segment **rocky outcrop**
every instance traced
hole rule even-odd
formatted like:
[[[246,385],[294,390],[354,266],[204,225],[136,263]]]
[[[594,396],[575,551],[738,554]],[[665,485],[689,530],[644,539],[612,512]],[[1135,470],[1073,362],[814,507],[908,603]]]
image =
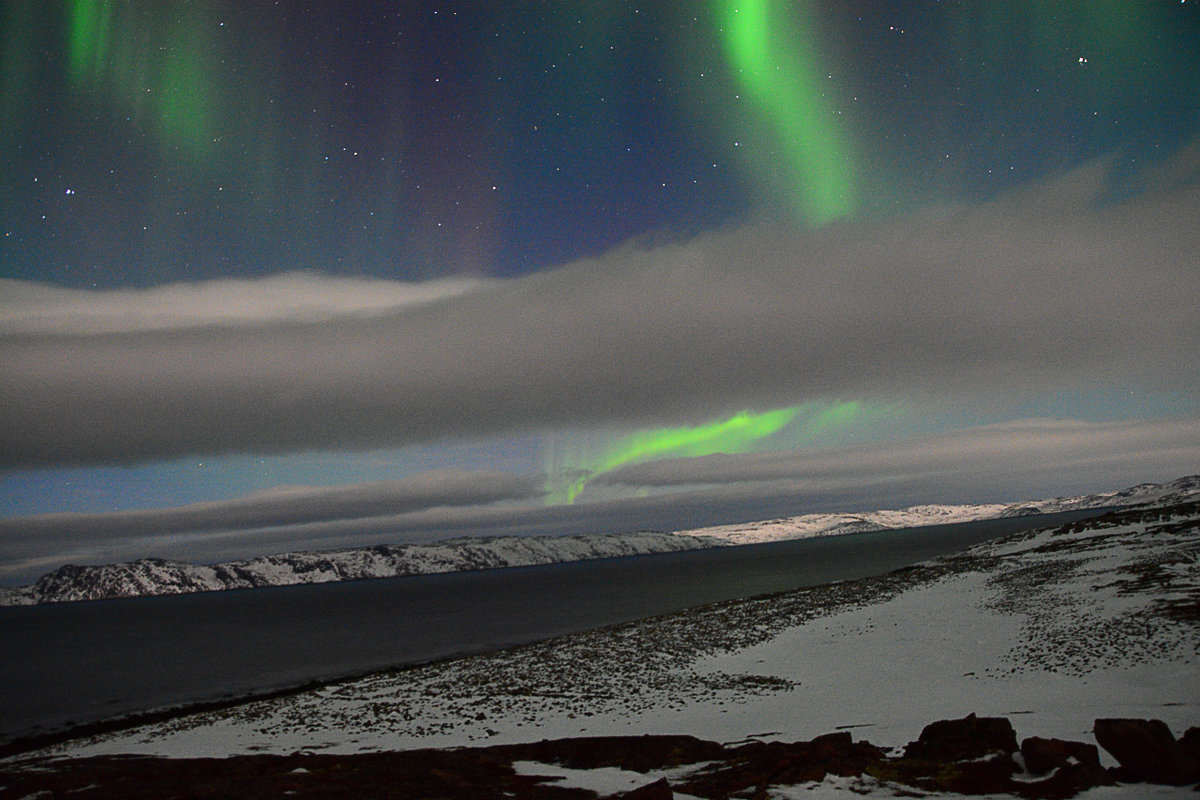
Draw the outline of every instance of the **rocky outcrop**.
[[[1200,727],[1190,727],[1178,741],[1181,746],[1196,759],[1200,762]]]
[[[0,785],[14,797],[49,795],[89,799],[179,796],[271,796],[345,798],[376,796],[435,797],[461,799],[541,798],[547,800],[596,798],[596,793],[560,784],[550,765],[577,770],[613,768],[646,775],[646,783],[619,796],[631,800],[671,800],[676,794],[702,798],[767,797],[776,788],[811,784],[835,775],[851,781],[851,790],[867,794],[879,781],[895,785],[897,797],[914,789],[967,795],[1002,794],[1045,800],[1067,799],[1090,787],[1135,780],[1174,783],[1184,774],[1200,731],[1192,728],[1177,742],[1161,722],[1150,720],[1097,720],[1096,733],[1123,763],[1111,776],[1102,767],[1094,744],[1033,737],[1023,741],[1020,748],[1027,772],[1018,775],[1016,736],[1007,719],[969,717],[934,722],[897,759],[865,741],[854,742],[849,732],[833,733],[803,742],[761,742],[725,745],[688,736],[587,737],[502,746],[337,755],[328,754],[254,755],[215,759],[171,759],[121,756],[0,763]]]
[[[878,771],[877,775],[897,782],[932,790],[968,794],[1002,793],[1012,789],[1012,776],[1020,770],[1012,756],[1018,749],[1016,734],[1010,722],[1004,718],[981,717],[971,714],[962,719],[937,721],[926,726],[917,740],[905,746],[903,757],[890,762]]]
[[[1005,717],[981,718],[971,714],[962,719],[937,721],[926,726],[922,731],[917,741],[906,746],[904,753],[904,758],[945,761],[960,761],[986,758],[995,755],[1010,756],[1018,750],[1015,730]]]
[[[1186,747],[1175,741],[1164,723],[1154,720],[1096,720],[1096,738],[1123,766],[1108,771],[1102,767],[1097,746],[1088,743],[1033,737],[1025,739],[1019,748],[1025,773],[1013,757],[1017,750],[1015,732],[1006,718],[981,718],[971,715],[963,719],[939,721],[925,727],[917,741],[907,745],[901,758],[884,760],[867,772],[878,778],[927,790],[969,795],[1006,794],[1050,800],[1073,797],[1085,789],[1125,782],[1149,782],[1183,786],[1200,781],[1200,772],[1188,771],[1191,756]]]
[[[787,743],[777,742],[753,742],[728,749],[724,760],[711,764],[675,786],[680,793],[709,798],[729,797],[737,793],[749,793],[753,796],[763,796],[770,786],[786,786],[824,780],[828,774],[846,777],[861,776],[867,768],[881,761],[885,755],[882,750],[866,742],[853,742],[848,731],[820,736],[808,742]]]
[[[644,786],[621,795],[621,800],[674,800],[674,792],[669,782],[665,777]]]
[[[1121,719],[1096,719],[1093,732],[1099,744],[1119,762],[1120,766],[1113,770],[1114,778],[1124,782],[1146,782],[1171,785],[1190,785],[1200,781],[1200,763],[1191,747],[1191,736],[1187,745],[1177,742],[1167,726],[1161,720]]]
[[[1102,770],[1096,745],[1050,738],[1031,737],[1022,741],[1020,750],[1027,771],[1033,775],[1045,775],[1059,769],[1074,765],[1084,766],[1090,769]]]
[[[1087,788],[1113,785],[1117,783],[1102,766],[1099,757],[1099,751],[1095,745],[1080,742],[1030,737],[1021,742],[1021,753],[1027,773],[1040,779],[1037,784],[1040,798],[1068,798]]]
[[[493,752],[517,760],[529,760],[556,764],[570,769],[583,770],[612,767],[628,771],[643,772],[726,758],[726,748],[720,744],[684,735],[645,735],[641,736],[602,736],[540,741],[535,743],[491,748]]]

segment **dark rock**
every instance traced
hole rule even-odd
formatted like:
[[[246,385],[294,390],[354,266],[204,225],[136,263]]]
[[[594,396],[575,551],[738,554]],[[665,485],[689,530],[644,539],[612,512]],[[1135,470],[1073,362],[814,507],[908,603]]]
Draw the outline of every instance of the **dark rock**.
[[[870,771],[875,777],[931,790],[964,794],[979,794],[1011,792],[1015,785],[1011,777],[1018,769],[1011,755],[1018,750],[1015,731],[1006,718],[981,718],[971,714],[961,720],[944,720],[932,723],[923,729],[917,741],[906,746],[903,757],[889,762]]]
[[[1063,800],[1074,797],[1082,791],[1098,786],[1114,786],[1118,783],[1104,770],[1099,773],[1095,773],[1076,764],[1059,769],[1040,781],[1019,783],[1014,782],[1010,791],[1032,800]]]
[[[673,800],[674,793],[669,782],[664,778],[633,790],[622,795],[623,800]]]
[[[785,743],[779,742],[754,742],[729,749],[727,762],[713,766],[691,779],[675,786],[680,792],[705,797],[724,797],[747,790],[762,793],[768,786],[791,785],[823,780],[830,773],[842,776],[861,776],[866,768],[882,760],[884,755],[882,750],[866,742],[854,743],[849,732],[839,732],[818,737],[808,742]]]
[[[1012,791],[1016,785],[1011,778],[1017,767],[1009,755],[998,753],[983,759],[967,760],[949,760],[902,758],[883,762],[868,769],[867,773],[882,781],[903,784],[926,790],[970,795],[1003,793]]]
[[[1035,775],[1050,775],[1043,780],[1026,784],[1018,788],[1019,793],[1026,797],[1054,800],[1073,797],[1079,792],[1092,787],[1115,785],[1114,781],[1100,763],[1098,750],[1095,745],[1079,742],[1032,737],[1024,740],[1021,745],[1021,751],[1028,771]]]
[[[112,756],[58,761],[52,770],[11,768],[0,764],[0,797],[42,796],[87,798],[91,800],[160,800],[165,797],[192,798],[272,798],[294,796],[333,800],[384,797],[441,798],[445,800],[511,800],[514,796],[536,800],[586,800],[595,796],[591,791],[557,786],[543,777],[516,775],[510,763],[484,749],[424,750],[346,755],[318,754],[236,756],[222,759],[169,759],[149,757]]]
[[[1111,772],[1119,782],[1146,782],[1182,786],[1200,781],[1200,760],[1189,751],[1189,747],[1176,741],[1165,723],[1159,720],[1123,719],[1096,719],[1093,731],[1097,741],[1121,764]]]
[[[945,766],[941,786],[943,791],[970,795],[999,793],[1010,791],[1013,785],[1012,776],[1015,771],[1015,765],[1010,756],[1003,754],[995,754],[987,758],[969,761],[961,761]]]
[[[1010,755],[1018,750],[1015,732],[1010,722],[1004,717],[980,718],[973,713],[960,720],[944,720],[932,723],[923,729],[917,741],[907,745],[904,752],[905,758],[942,761],[957,761],[979,759],[994,753]]]
[[[1053,770],[1070,766],[1074,764],[1099,770],[1103,769],[1100,763],[1098,750],[1095,745],[1079,742],[1037,737],[1029,737],[1022,742],[1020,748],[1027,770],[1034,775],[1045,775]]]
[[[1178,742],[1193,758],[1200,760],[1200,727],[1191,727],[1181,736]]]
[[[726,758],[726,749],[720,744],[684,735],[646,735],[642,736],[604,736],[542,741],[535,743],[492,748],[494,752],[515,758],[552,763],[573,769],[594,769],[600,767],[617,767],[628,771],[643,772]]]
[[[1016,738],[1007,720],[969,718],[932,724],[897,760],[867,742],[857,742],[845,731],[794,743],[756,741],[733,748],[687,736],[592,737],[488,747],[350,754],[239,755],[223,759],[167,759],[127,756],[0,763],[0,796],[76,796],[99,800],[157,800],[163,797],[311,797],[332,800],[366,797],[436,797],[448,800],[594,800],[595,792],[561,785],[553,775],[516,774],[514,761],[553,763],[581,770],[612,766],[637,771],[706,763],[687,778],[654,781],[621,796],[635,800],[671,800],[676,792],[705,798],[766,797],[772,788],[822,781],[827,775],[854,776],[868,774],[880,780],[924,790],[966,795],[1009,794],[1037,800],[1065,800],[1092,786],[1113,784],[1094,747],[1078,742],[1030,738],[1020,748],[1032,773],[1049,775],[1037,781],[1013,780],[1015,767],[1008,744]],[[1162,749],[1194,766],[1200,729],[1191,729],[1177,742],[1161,722],[1142,720],[1097,720],[1096,737],[1123,762],[1117,773],[1128,781],[1138,758],[1160,770],[1173,764],[1158,752]],[[1146,770],[1147,779],[1166,783],[1158,773]]]
[[[865,741],[854,743],[850,733],[844,731],[820,736],[806,743],[802,742],[795,745],[797,757],[810,763],[818,764],[828,773],[845,777],[862,775],[867,765],[881,760],[884,756],[883,750]]]

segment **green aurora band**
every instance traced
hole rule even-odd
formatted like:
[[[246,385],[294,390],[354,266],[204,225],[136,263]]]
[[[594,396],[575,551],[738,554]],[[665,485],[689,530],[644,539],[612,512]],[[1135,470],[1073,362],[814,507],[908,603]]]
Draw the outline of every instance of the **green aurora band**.
[[[112,6],[111,0],[72,0],[67,5],[67,52],[68,70],[72,83],[77,86],[85,85],[103,73],[103,65],[107,60],[111,36]]]
[[[567,482],[556,482],[555,475],[564,472],[550,467],[551,481],[547,488],[547,505],[572,504],[589,482],[599,476],[625,465],[668,457],[697,457],[719,453],[745,453],[758,442],[777,433],[800,417],[804,417],[805,429],[811,432],[843,426],[858,417],[863,406],[855,400],[820,408],[815,404],[805,404],[762,412],[743,411],[729,418],[695,426],[668,427],[638,432],[620,439],[595,454],[568,458]]]
[[[95,92],[156,131],[164,143],[183,146],[195,156],[210,150],[214,134],[214,105],[213,72],[206,55],[212,43],[203,3],[166,6],[156,3],[119,3],[112,0],[69,0],[65,9],[65,50],[66,72],[76,92]]]
[[[784,4],[767,0],[725,0],[717,9],[719,32],[730,68],[773,132],[773,140],[781,154],[765,172],[783,171],[790,202],[803,219],[818,225],[852,214],[856,206],[856,168],[835,110],[826,99],[828,69],[823,67],[815,42],[814,16],[806,2],[785,4],[790,17],[800,16],[799,25],[779,13]]]

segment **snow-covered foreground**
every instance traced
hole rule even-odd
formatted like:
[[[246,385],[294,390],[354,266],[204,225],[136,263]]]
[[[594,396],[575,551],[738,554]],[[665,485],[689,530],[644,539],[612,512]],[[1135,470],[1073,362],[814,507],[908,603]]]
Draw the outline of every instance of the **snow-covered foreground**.
[[[54,752],[74,756],[126,753],[190,756],[269,752],[349,752],[525,742],[572,736],[685,733],[727,743],[750,739],[805,740],[843,728],[879,746],[897,747],[914,740],[928,722],[976,714],[1009,717],[1021,738],[1034,735],[1090,742],[1093,720],[1102,717],[1159,718],[1177,735],[1200,720],[1200,509],[1196,502],[1171,507],[1127,510],[1053,530],[1020,534],[886,576],[721,604],[491,654],[400,670],[296,694],[70,743]],[[1182,796],[1182,790],[1122,787],[1121,792],[1093,788],[1085,797]],[[778,796],[844,796],[850,782],[831,780]]]
[[[685,777],[690,773],[684,768],[638,773],[609,767],[592,770],[573,770],[555,765],[527,762],[519,765],[527,775],[562,775],[556,785],[566,788],[576,788],[595,792],[602,797],[617,796],[621,793],[632,791],[663,778],[673,782]],[[875,799],[927,797],[932,798],[956,796],[938,792],[926,792],[879,782],[868,778],[854,778],[829,775],[822,781],[790,786],[774,787],[770,792],[770,800],[847,800],[864,796]],[[1187,788],[1146,784],[1124,784],[1111,787],[1096,787],[1075,795],[1076,800],[1151,800],[1194,797],[1196,793]],[[970,795],[977,800],[1013,800],[1010,794]],[[703,800],[692,795],[674,792],[674,800]]]

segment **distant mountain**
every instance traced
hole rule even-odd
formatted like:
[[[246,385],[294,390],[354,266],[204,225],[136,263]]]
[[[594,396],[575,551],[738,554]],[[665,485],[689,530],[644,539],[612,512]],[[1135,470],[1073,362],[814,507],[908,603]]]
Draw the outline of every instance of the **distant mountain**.
[[[586,560],[590,559],[692,550],[725,544],[707,537],[657,532],[639,532],[626,534],[472,538],[421,544],[384,545],[335,551],[287,553],[209,565],[150,558],[124,563],[90,566],[65,565],[43,576],[32,586],[0,591],[0,605],[18,605],[238,589],[427,574]]]
[[[20,605],[238,589],[438,573],[565,562],[874,531],[995,518],[1152,503],[1175,503],[1200,496],[1200,474],[1161,484],[1142,484],[1116,492],[1006,504],[960,505],[920,505],[904,509],[842,514],[815,514],[666,533],[653,532],[595,535],[470,538],[423,544],[384,545],[335,551],[288,553],[209,565],[149,558],[132,562],[91,566],[65,565],[41,577],[33,586],[0,590],[0,605]]]
[[[853,513],[814,514],[681,531],[685,535],[699,535],[719,539],[729,544],[744,544],[961,522],[1099,508],[1140,505],[1146,503],[1177,503],[1200,495],[1200,475],[1192,475],[1164,484],[1145,483],[1119,491],[1096,494],[1003,504],[959,505],[920,505],[903,509]]]
[[[807,514],[789,517],[680,531],[680,535],[703,535],[718,539],[728,544],[738,545],[905,528],[947,523],[966,522],[1002,516],[1011,506],[1001,504],[979,505],[921,505],[899,510],[888,510],[854,513]]]
[[[1165,484],[1144,483],[1119,491],[1074,497],[1063,497],[1031,502],[1013,504],[1001,516],[1014,516],[1117,506],[1123,507],[1149,503],[1162,504],[1174,504],[1200,496],[1200,475],[1184,476]]]

